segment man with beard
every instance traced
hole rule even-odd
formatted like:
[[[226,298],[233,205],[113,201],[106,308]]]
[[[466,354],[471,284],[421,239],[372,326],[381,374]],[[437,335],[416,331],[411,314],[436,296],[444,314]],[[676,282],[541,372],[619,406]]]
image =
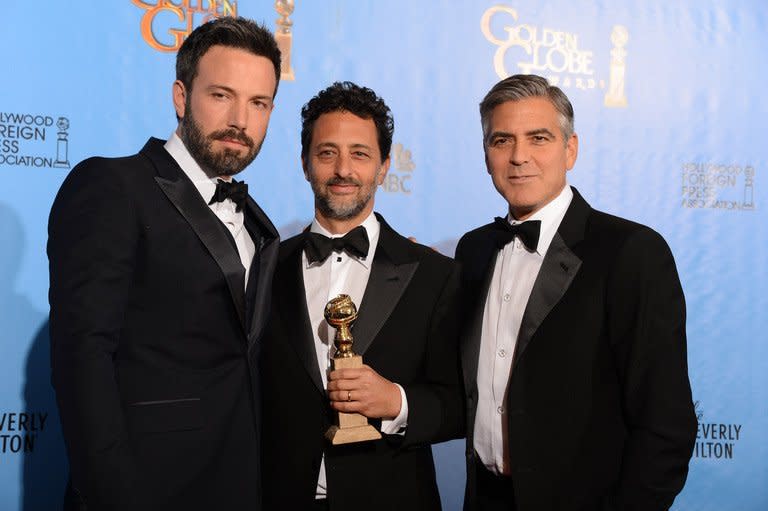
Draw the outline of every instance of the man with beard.
[[[263,451],[265,508],[279,510],[440,509],[430,444],[456,437],[461,433],[462,409],[457,350],[457,267],[452,260],[400,236],[373,210],[376,187],[386,178],[394,123],[389,108],[372,90],[346,82],[334,84],[309,101],[302,111],[302,165],[315,197],[315,217],[307,231],[282,243],[276,272],[270,319],[264,339],[261,369],[265,390],[263,398]],[[342,293],[350,296],[360,312],[353,327],[354,351],[365,358],[363,368],[330,370],[334,332],[322,316],[327,302]],[[384,435],[380,440],[332,446],[323,435],[333,423],[335,412],[360,412]]]
[[[280,74],[280,54],[273,36],[263,27],[243,18],[220,18],[200,26],[189,35],[177,54],[173,101],[179,125],[167,142],[151,138],[139,154],[121,159],[91,158],[79,164],[66,178],[52,208],[49,225],[51,330],[53,378],[72,470],[66,505],[72,508],[94,510],[215,509],[260,510],[259,395],[255,348],[263,331],[279,241],[275,228],[247,192],[246,185],[230,178],[252,163],[264,139]]]

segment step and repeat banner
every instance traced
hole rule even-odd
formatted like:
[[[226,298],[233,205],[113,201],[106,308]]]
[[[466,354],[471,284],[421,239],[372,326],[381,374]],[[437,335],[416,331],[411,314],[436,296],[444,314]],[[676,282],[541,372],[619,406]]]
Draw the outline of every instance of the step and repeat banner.
[[[244,175],[252,193],[286,237],[298,231],[312,219],[312,194],[300,168],[300,107],[319,90],[340,79],[371,87],[390,104],[395,120],[392,168],[377,195],[377,208],[398,231],[451,255],[460,234],[505,212],[505,205],[493,188],[484,164],[477,103],[498,79],[514,73],[540,73],[567,92],[574,105],[581,154],[568,178],[594,207],[647,224],[663,234],[675,254],[688,305],[689,368],[700,427],[687,483],[674,510],[768,510],[768,146],[765,135],[768,73],[768,8],[762,0],[601,1],[597,0],[510,1],[364,0],[285,1],[255,0],[110,0],[99,2],[38,2],[17,0],[2,6],[0,99],[0,506],[3,510],[58,510],[67,477],[66,460],[49,372],[46,229],[49,208],[63,179],[77,162],[92,155],[115,156],[136,153],[150,135],[166,139],[176,126],[171,99],[175,52],[190,30],[211,17],[238,14],[264,23],[277,33],[287,61],[264,149]],[[464,484],[463,441],[440,444],[434,452],[445,510],[460,510]]]

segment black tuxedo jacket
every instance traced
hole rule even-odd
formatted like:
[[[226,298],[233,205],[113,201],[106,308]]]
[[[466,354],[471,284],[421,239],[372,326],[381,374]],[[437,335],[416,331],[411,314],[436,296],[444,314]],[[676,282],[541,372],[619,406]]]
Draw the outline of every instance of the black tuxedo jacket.
[[[256,356],[266,320],[279,239],[273,225],[252,199],[248,198],[245,223],[257,247],[246,293],[243,268],[231,235],[206,204],[190,180],[163,147],[163,141],[151,138],[139,154],[121,159],[90,158],[77,166],[67,177],[53,205],[49,223],[49,238],[52,371],[71,467],[72,487],[89,510],[135,509],[259,509],[258,378]]]
[[[574,188],[574,197],[543,261],[523,316],[507,392],[509,453],[518,511],[579,510],[667,510],[684,484],[697,428],[687,371],[684,297],[671,253],[661,236],[647,227],[593,210]],[[462,362],[467,401],[467,440],[468,474],[465,508],[474,510],[477,463],[472,441],[477,401],[477,372],[483,312],[498,250],[491,237],[492,223],[466,234],[457,245],[456,257],[463,265],[463,287],[467,297],[468,327],[462,336]]]
[[[404,387],[409,407],[408,425],[404,436],[386,435],[380,440],[332,447],[323,436],[334,419],[322,382],[310,325],[301,266],[304,233],[282,243],[275,278],[272,314],[264,341],[261,373],[263,377],[263,453],[265,510],[306,510],[314,501],[321,459],[324,452],[329,510],[427,510],[440,508],[430,444],[459,436],[463,429],[463,407],[457,341],[457,293],[459,274],[454,262],[430,249],[407,240],[394,231],[378,216],[381,226],[380,236],[358,318],[352,329],[355,352],[363,356],[364,362],[386,378]]]

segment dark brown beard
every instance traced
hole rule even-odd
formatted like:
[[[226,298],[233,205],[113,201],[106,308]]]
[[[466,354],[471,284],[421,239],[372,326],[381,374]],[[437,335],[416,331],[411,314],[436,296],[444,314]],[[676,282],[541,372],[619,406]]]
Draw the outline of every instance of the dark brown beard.
[[[187,103],[185,116],[180,122],[180,137],[188,150],[197,163],[210,175],[217,176],[232,176],[244,170],[257,156],[261,148],[261,141],[257,146],[253,139],[249,137],[243,132],[234,128],[215,131],[206,136],[202,132],[194,117],[191,107]],[[225,149],[220,152],[215,152],[211,149],[212,141],[226,138],[236,140],[246,145],[250,150],[242,157],[235,150]]]

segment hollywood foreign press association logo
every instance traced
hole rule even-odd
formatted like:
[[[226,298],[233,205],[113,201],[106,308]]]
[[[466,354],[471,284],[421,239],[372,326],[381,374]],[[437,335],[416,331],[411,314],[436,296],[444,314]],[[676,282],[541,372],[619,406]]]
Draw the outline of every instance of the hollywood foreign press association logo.
[[[734,211],[754,211],[756,207],[754,199],[755,193],[756,170],[753,165],[734,163],[729,164],[696,162],[685,162],[681,168],[681,207],[688,209],[710,209]]]
[[[0,165],[70,169],[69,152],[69,134],[70,122],[67,117],[34,113],[4,112],[0,110]]]
[[[612,45],[607,76],[596,73],[594,62],[594,51],[581,47],[579,34],[556,28],[540,26],[522,22],[518,23],[520,17],[516,9],[507,5],[494,5],[486,10],[481,18],[481,31],[487,40],[498,47],[494,54],[493,63],[497,75],[502,79],[518,72],[522,74],[537,74],[545,77],[551,84],[565,89],[602,90],[604,106],[611,108],[626,107],[628,103],[625,91],[626,62],[628,53],[625,47],[629,40],[629,32],[624,25],[614,25],[608,38]],[[519,58],[514,64],[518,71],[511,72],[507,62]]]

